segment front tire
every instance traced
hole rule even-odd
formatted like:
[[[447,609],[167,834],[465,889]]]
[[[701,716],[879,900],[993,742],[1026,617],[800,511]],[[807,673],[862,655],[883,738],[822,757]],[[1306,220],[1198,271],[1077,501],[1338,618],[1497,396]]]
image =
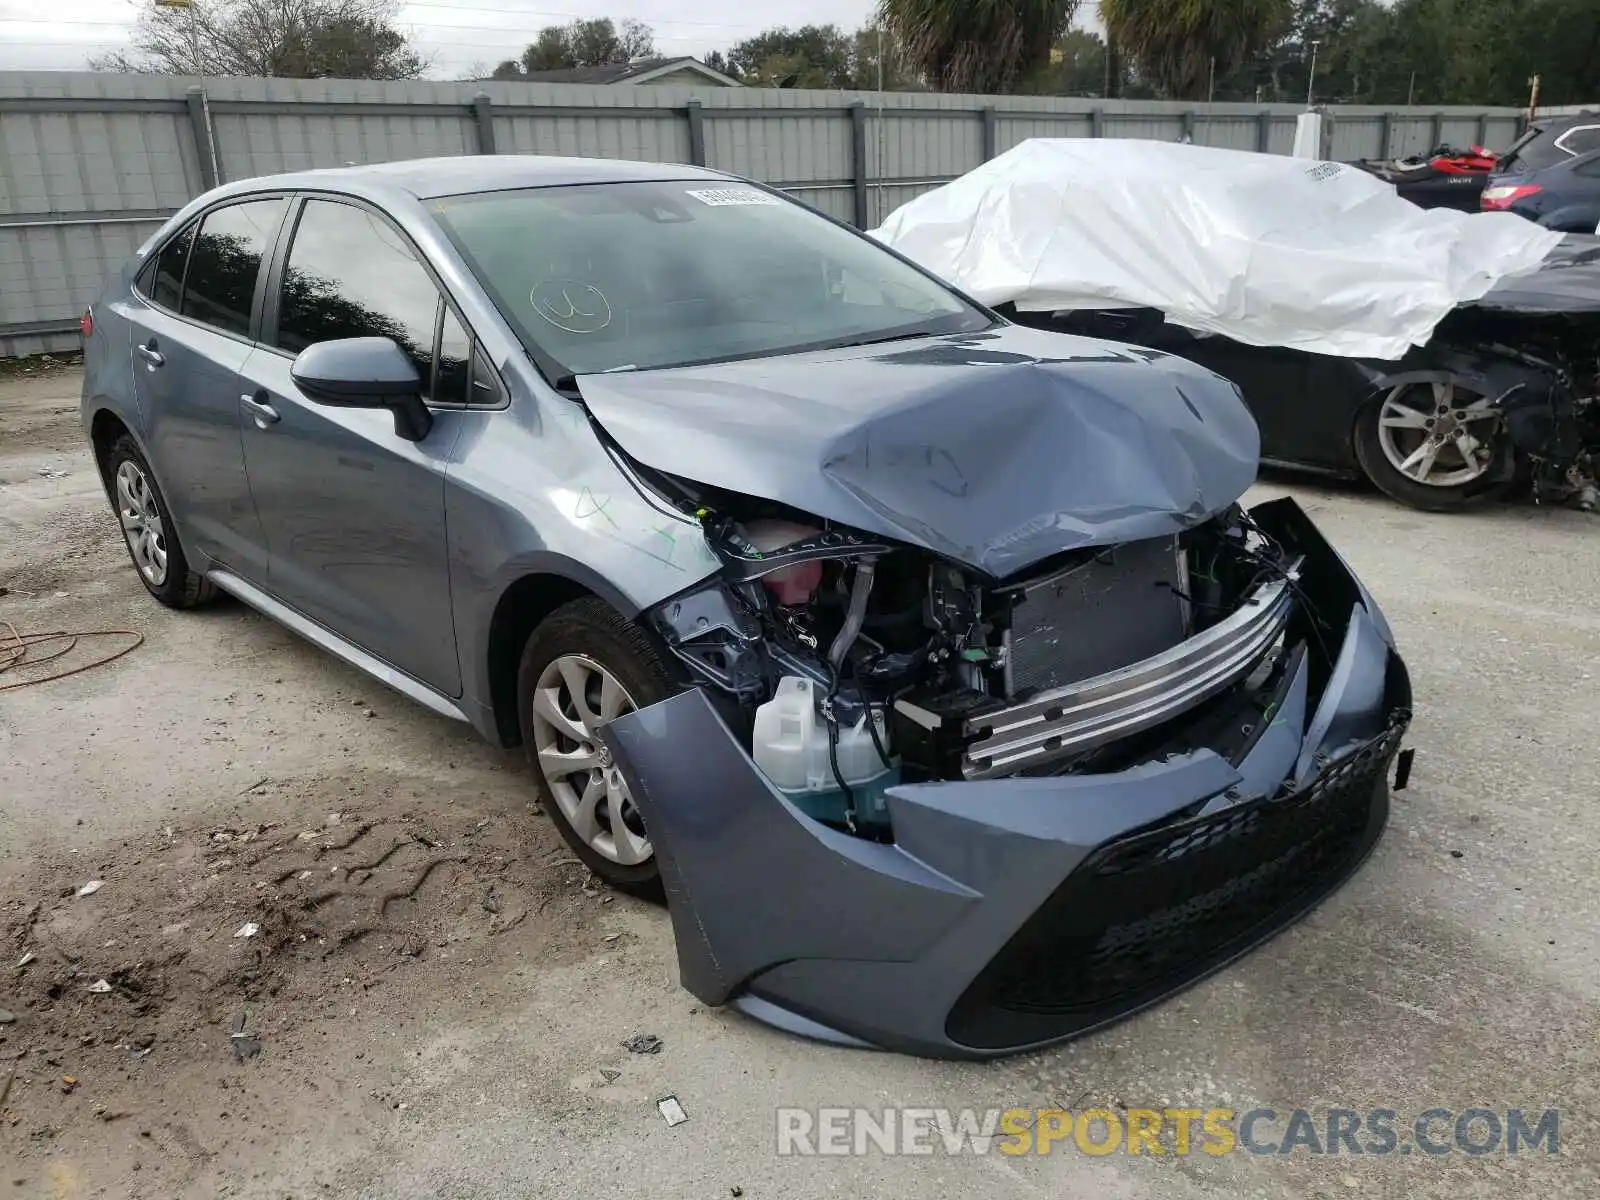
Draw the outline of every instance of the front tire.
[[[191,570],[179,540],[171,513],[146,460],[131,437],[125,434],[114,441],[106,461],[107,488],[123,532],[130,558],[142,583],[154,598],[171,608],[184,609],[201,606],[214,598],[216,589],[206,578]]]
[[[1514,477],[1514,451],[1501,416],[1489,400],[1450,380],[1397,386],[1368,404],[1357,417],[1354,438],[1355,453],[1365,474],[1379,489],[1397,501],[1422,511],[1457,511],[1496,498],[1505,492]]]
[[[596,732],[609,720],[668,698],[681,688],[642,631],[601,600],[589,598],[563,605],[534,630],[523,652],[518,671],[519,719],[522,737],[542,803],[573,852],[590,870],[618,889],[653,896],[660,894],[660,880],[652,845],[624,780]]]

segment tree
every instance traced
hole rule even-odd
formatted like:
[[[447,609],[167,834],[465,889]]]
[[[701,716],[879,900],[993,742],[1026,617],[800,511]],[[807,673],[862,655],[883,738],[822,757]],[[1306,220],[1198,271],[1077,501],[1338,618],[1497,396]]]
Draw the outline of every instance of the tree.
[[[1021,90],[1035,94],[1065,96],[1098,97],[1106,94],[1109,69],[1107,42],[1097,33],[1081,29],[1069,29],[1050,51],[1048,64],[1023,83]]]
[[[922,86],[914,66],[893,34],[881,25],[860,28],[852,37],[852,73],[855,89],[863,90],[905,91],[920,90]]]
[[[728,61],[736,70],[737,78],[751,86],[818,88],[851,88],[857,86],[853,70],[853,42],[836,25],[808,25],[795,30],[784,27],[772,28],[734,45],[728,53]]]
[[[1170,98],[1206,99],[1213,79],[1228,75],[1249,62],[1256,53],[1277,43],[1293,16],[1293,0],[1101,0],[1100,10],[1110,37],[1133,59],[1141,75]]]
[[[428,65],[393,24],[399,8],[398,0],[210,0],[187,10],[151,9],[142,13],[133,35],[131,52],[118,52],[90,61],[96,70],[158,74],[402,79],[419,77]]]
[[[534,72],[620,64],[656,54],[652,29],[640,21],[626,18],[618,25],[608,18],[574,20],[565,25],[543,27],[518,59],[502,61],[492,74],[495,79],[515,79]]]
[[[1078,0],[880,0],[879,17],[929,84],[939,90],[985,93],[1007,93],[1048,64],[1051,48],[1065,34],[1078,7]]]

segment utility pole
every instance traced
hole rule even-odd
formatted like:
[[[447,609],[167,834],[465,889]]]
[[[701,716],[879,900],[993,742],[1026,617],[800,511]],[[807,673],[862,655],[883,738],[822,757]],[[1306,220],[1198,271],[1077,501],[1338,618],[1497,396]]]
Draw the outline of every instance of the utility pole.
[[[1308,110],[1314,107],[1314,90],[1318,53],[1320,45],[1320,40],[1312,40],[1310,43],[1312,50],[1309,72],[1307,103]]]
[[[1214,103],[1215,90],[1216,66],[1216,60],[1214,56],[1210,59],[1210,66],[1208,92],[1208,105]]]
[[[1527,119],[1530,124],[1536,119],[1542,79],[1541,75],[1535,74],[1529,79],[1530,95]]]

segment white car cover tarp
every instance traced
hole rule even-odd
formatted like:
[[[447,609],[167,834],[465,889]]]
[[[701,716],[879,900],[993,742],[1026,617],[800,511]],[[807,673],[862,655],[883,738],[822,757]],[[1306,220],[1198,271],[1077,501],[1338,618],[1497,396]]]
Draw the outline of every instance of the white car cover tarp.
[[[1428,340],[1438,322],[1458,304],[1478,299],[1500,278],[1536,268],[1561,237],[1513,214],[1424,210],[1399,197],[1392,186],[1353,166],[1189,145],[1114,139],[1034,139],[896,210],[873,235],[990,306],[1011,302],[1024,311],[1130,307],[1159,308],[1171,322],[1254,345],[1287,347],[1341,356],[1394,359]]]

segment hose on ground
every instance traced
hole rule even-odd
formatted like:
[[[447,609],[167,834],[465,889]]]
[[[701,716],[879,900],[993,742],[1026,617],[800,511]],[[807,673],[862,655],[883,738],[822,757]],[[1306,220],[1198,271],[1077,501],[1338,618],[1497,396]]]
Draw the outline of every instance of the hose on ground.
[[[60,680],[107,664],[129,653],[143,643],[143,635],[135,631],[120,629],[21,633],[8,621],[0,620],[0,676],[17,668],[34,668],[64,658],[77,648],[81,639],[130,638],[130,642],[105,656],[67,669],[61,669],[8,682],[0,682],[0,692]],[[36,656],[35,649],[60,643],[48,653]]]

